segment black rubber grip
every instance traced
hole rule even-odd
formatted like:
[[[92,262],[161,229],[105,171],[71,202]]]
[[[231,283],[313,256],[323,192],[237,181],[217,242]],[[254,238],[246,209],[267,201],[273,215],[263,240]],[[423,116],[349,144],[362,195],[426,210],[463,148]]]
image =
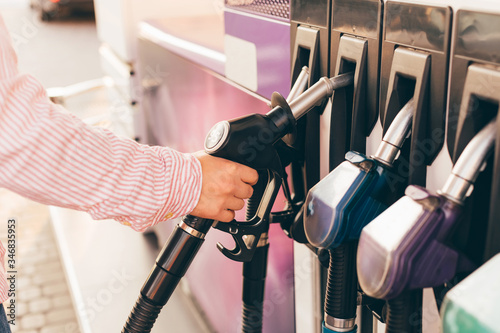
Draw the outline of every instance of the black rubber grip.
[[[182,218],[182,220],[185,224],[198,231],[205,234],[208,232],[214,221],[213,220],[200,218],[192,215],[187,215]]]
[[[386,333],[418,333],[422,332],[421,310],[422,292],[421,290],[416,290],[412,291],[406,292],[396,298],[387,301]]]
[[[328,276],[324,310],[326,314],[332,317],[340,319],[350,319],[356,317],[357,303],[357,284],[356,261],[356,254],[357,242],[348,242],[330,251],[330,265],[328,271]]]
[[[168,241],[166,242],[141,290],[140,296],[131,312],[122,332],[150,332],[161,309],[168,301],[178,284],[180,280],[187,270],[202,244],[204,240],[185,232],[181,227],[177,226],[172,233]],[[210,229],[211,220],[199,219],[192,217],[191,221],[193,221],[206,230]],[[190,216],[184,218],[189,220]]]
[[[259,303],[254,305],[250,305],[243,302],[242,315],[242,328],[241,333],[262,333],[263,317],[263,303]]]
[[[258,181],[253,187],[253,192],[252,196],[248,199],[247,203],[246,214],[246,220],[249,221],[253,218],[256,213],[261,201],[267,185],[269,176],[267,171],[259,171],[259,177]]]
[[[150,332],[163,306],[154,304],[146,298],[140,295],[123,328],[121,333],[146,333]]]

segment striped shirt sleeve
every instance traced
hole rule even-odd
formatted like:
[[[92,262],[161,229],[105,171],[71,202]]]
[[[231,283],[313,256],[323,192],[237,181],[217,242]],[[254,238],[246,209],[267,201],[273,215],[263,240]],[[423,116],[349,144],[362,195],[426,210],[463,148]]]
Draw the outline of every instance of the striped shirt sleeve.
[[[49,100],[44,89],[38,81],[29,75],[20,74],[17,69],[17,60],[4,24],[0,16],[0,185],[37,202],[88,212],[95,219],[114,219],[139,231],[164,220],[184,215],[193,210],[197,203],[201,192],[201,167],[199,161],[190,154],[186,154],[164,147],[152,147],[139,144],[132,140],[118,137],[108,130],[90,127]]]

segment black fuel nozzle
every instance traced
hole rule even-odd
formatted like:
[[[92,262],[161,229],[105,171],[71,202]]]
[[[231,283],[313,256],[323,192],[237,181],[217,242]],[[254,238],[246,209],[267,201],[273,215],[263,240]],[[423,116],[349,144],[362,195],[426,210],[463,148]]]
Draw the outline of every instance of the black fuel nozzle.
[[[290,94],[289,99],[294,99],[289,102],[277,92],[273,94],[271,102],[272,110],[265,115],[255,114],[217,123],[210,131],[205,142],[205,151],[211,155],[228,159],[251,167],[258,170],[263,169],[271,170],[270,181],[274,177],[284,179],[284,164],[277,144],[285,135],[294,133],[297,121],[315,106],[320,104],[333,94],[334,90],[353,84],[354,78],[354,73],[348,73],[331,78],[324,77],[304,92],[300,94],[296,93]],[[227,256],[236,261],[238,256],[247,252],[239,235],[243,232],[251,232],[251,225],[256,224],[257,220],[244,222],[246,223],[232,222],[228,224],[219,224],[215,227],[232,234],[236,244],[236,249],[227,251],[219,245],[220,250]],[[294,88],[300,85],[305,80],[298,80],[298,84]],[[246,253],[241,259],[249,258]],[[291,91],[299,91],[303,88],[298,88]]]
[[[279,93],[274,93],[271,100],[273,109],[265,115],[255,114],[217,123],[210,131],[205,142],[205,151],[209,154],[228,159],[258,169],[267,169],[272,158],[273,145],[287,134],[291,133],[295,130],[296,122],[310,110],[332,95],[334,90],[353,84],[354,78],[354,73],[347,73],[329,79],[324,77],[289,103]],[[274,170],[280,172],[282,170]]]

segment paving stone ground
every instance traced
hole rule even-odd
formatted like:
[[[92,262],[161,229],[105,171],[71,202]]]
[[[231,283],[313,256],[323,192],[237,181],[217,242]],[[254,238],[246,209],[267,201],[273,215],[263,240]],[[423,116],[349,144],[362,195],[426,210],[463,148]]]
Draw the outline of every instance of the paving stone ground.
[[[23,198],[5,189],[0,189],[0,238],[3,244],[7,245],[7,220],[14,218],[16,222],[16,253],[15,258],[16,272],[16,295],[15,299],[16,312],[15,325],[11,325],[12,331],[16,333],[78,333],[79,329],[72,301],[66,281],[51,223],[48,208],[42,205]]]

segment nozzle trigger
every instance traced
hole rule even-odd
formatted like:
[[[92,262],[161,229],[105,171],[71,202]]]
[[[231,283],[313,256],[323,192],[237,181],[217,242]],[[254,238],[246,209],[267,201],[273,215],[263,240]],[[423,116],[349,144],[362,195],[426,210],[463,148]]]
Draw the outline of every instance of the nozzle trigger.
[[[233,221],[228,223],[218,223],[214,227],[224,232],[231,234],[235,242],[235,247],[231,251],[219,242],[217,244],[217,248],[227,257],[232,260],[242,262],[248,262],[252,260],[255,251],[261,235],[265,230],[266,224],[260,219],[255,219],[254,221],[244,222]]]

